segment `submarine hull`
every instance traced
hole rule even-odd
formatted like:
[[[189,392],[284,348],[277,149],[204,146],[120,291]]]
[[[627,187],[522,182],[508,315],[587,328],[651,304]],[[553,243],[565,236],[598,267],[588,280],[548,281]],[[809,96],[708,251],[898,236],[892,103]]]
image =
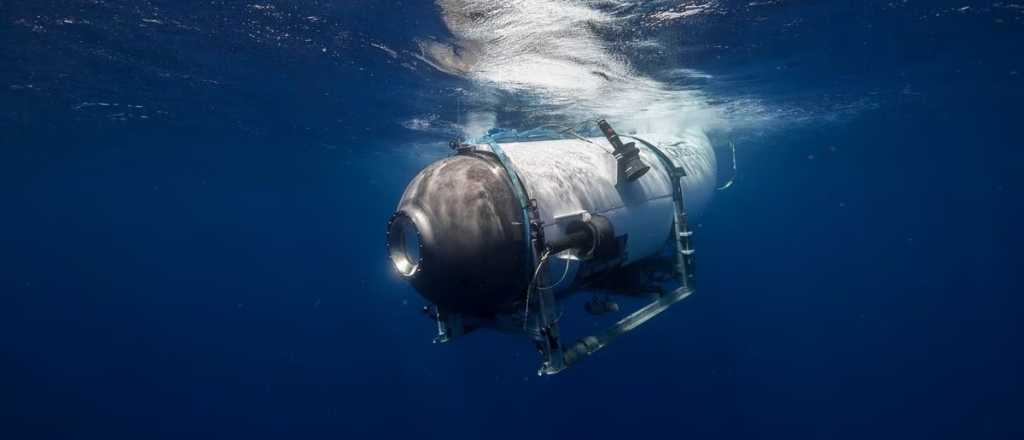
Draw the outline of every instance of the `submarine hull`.
[[[532,275],[532,262],[523,225],[529,221],[517,199],[515,185],[490,145],[481,144],[428,166],[410,182],[388,227],[388,248],[396,267],[427,300],[449,311],[485,317],[511,309],[524,295]],[[600,216],[610,223],[619,246],[617,266],[629,265],[659,253],[670,240],[674,217],[673,193],[678,180],[691,217],[699,214],[714,192],[717,167],[714,152],[706,135],[700,130],[692,130],[671,138],[646,137],[638,139],[641,160],[651,169],[634,181],[621,181],[613,146],[604,137],[501,143],[500,147],[522,187],[526,199],[533,201],[545,242],[553,242],[565,237],[581,217]],[[568,262],[557,288],[562,291],[576,288],[579,265]],[[681,170],[686,177],[673,179]],[[645,142],[657,146],[654,152]]]

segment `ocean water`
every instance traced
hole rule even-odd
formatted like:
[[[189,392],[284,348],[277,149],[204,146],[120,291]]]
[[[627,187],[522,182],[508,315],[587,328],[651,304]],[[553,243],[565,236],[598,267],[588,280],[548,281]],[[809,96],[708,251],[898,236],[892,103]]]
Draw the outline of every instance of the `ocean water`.
[[[1024,3],[1009,1],[442,0],[172,1],[144,0],[0,0],[0,406],[0,438],[517,438],[1023,438],[1024,432],[1021,230],[1024,153],[1018,133],[1024,117]],[[448,140],[478,136],[491,127],[525,129],[548,123],[571,124],[603,116],[621,130],[670,135],[689,128],[705,129],[718,151],[725,182],[730,144],[738,157],[735,184],[716,196],[695,225],[699,292],[583,363],[555,376],[537,377],[533,346],[524,338],[481,332],[445,345],[432,344],[434,325],[419,313],[424,301],[392,272],[384,247],[385,224],[409,179],[424,166],[448,154]]]

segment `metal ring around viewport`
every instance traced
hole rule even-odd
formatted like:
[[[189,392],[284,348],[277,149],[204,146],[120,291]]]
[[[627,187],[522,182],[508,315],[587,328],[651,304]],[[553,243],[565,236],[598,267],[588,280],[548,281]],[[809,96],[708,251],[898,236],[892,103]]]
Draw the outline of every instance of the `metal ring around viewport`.
[[[389,222],[387,235],[389,256],[396,270],[404,277],[410,277],[415,275],[420,266],[422,255],[422,242],[419,230],[411,218],[401,211],[394,214]]]

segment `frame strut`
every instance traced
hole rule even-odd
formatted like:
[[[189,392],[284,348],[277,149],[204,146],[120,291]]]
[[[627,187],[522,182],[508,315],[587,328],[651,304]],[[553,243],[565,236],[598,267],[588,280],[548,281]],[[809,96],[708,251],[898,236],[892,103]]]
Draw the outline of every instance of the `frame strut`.
[[[686,176],[685,170],[675,165],[664,152],[645,140],[633,136],[619,135],[637,141],[651,150],[663,163],[674,183],[673,195],[674,207],[673,238],[675,242],[676,270],[680,286],[669,293],[660,294],[658,298],[617,322],[602,333],[585,337],[564,352],[564,360],[567,367],[579,362],[609,344],[620,336],[629,332],[666,310],[672,305],[694,293],[694,253],[690,241],[692,233],[688,228],[681,178]]]
[[[536,297],[539,310],[537,328],[534,338],[542,357],[542,364],[538,374],[553,374],[565,368],[564,364],[557,318],[557,305],[552,290],[535,289],[537,285],[547,285],[543,273],[533,276],[541,263],[540,256],[545,246],[543,234],[543,226],[534,200],[528,198],[527,192],[513,166],[498,143],[490,139],[487,143],[497,159],[505,169],[523,212],[524,237],[528,237],[526,250],[530,263],[527,298]],[[531,304],[526,304],[528,309]]]

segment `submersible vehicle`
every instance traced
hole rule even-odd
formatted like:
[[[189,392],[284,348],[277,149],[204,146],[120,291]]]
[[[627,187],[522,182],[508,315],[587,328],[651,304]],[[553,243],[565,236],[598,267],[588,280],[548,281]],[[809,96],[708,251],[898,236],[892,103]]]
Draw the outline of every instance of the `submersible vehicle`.
[[[452,141],[453,154],[424,168],[411,180],[387,226],[387,248],[394,269],[430,303],[423,311],[437,323],[436,342],[447,342],[477,330],[488,329],[524,334],[534,342],[542,360],[538,374],[554,374],[577,363],[692,294],[695,289],[693,234],[686,219],[707,204],[714,189],[717,165],[709,139],[701,130],[693,129],[670,139],[620,135],[603,119],[597,123],[603,137],[584,137],[568,130],[542,136],[538,132],[495,131],[473,142]],[[650,300],[603,331],[567,342],[559,326],[569,296],[585,292],[601,292],[582,307],[590,314],[620,313],[616,295]]]

